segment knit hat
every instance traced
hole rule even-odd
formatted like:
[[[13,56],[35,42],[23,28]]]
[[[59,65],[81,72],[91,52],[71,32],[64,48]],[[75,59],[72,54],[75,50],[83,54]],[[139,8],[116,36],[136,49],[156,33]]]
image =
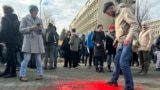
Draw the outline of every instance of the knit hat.
[[[29,8],[30,13],[31,13],[35,10],[38,10],[38,7],[35,5],[30,5]]]
[[[105,13],[113,4],[114,6],[113,2],[107,2],[106,4],[105,2],[103,9],[103,13]]]
[[[116,26],[112,25],[111,26],[110,25],[108,29],[110,30],[108,31],[115,31],[115,27]]]

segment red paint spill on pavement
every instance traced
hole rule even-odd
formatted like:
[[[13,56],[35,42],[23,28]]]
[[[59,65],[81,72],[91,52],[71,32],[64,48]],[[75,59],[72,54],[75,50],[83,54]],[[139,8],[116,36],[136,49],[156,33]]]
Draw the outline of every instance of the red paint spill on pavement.
[[[37,90],[123,90],[123,87],[121,83],[118,84],[121,84],[117,87],[111,86],[105,83],[107,82],[103,81],[58,81],[58,83],[57,81],[55,85],[55,81],[53,85],[54,85],[56,86],[42,87],[39,89]],[[134,89],[136,90],[144,90],[144,87],[143,86],[139,86]]]

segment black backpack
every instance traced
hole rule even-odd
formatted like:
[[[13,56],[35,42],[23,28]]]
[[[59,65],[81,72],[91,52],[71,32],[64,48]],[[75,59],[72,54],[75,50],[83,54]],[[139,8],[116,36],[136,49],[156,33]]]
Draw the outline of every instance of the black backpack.
[[[49,45],[54,44],[55,40],[55,36],[53,32],[50,30],[48,29],[47,28],[44,36],[44,40],[45,44]]]

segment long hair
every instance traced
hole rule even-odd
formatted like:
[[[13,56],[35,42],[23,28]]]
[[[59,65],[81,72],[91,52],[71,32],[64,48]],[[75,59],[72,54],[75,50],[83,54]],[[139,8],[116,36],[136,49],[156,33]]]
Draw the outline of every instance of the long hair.
[[[11,6],[5,5],[3,7],[3,11],[5,15],[7,14],[11,14],[15,11],[14,10]]]

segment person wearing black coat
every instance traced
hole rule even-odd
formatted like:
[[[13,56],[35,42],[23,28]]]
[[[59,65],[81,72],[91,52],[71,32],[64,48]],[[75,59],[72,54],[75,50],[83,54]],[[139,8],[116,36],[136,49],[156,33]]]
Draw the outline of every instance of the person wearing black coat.
[[[64,67],[68,67],[68,63],[69,64],[69,68],[73,67],[72,66],[71,63],[71,61],[70,52],[71,54],[69,42],[70,40],[71,32],[69,30],[66,34],[65,40],[64,38],[61,48],[61,50],[65,51],[64,52]]]
[[[18,18],[16,14],[13,14],[14,11],[12,7],[5,5],[4,7],[3,5],[4,16],[1,21],[2,27],[0,35],[0,42],[4,42],[7,48],[7,64],[5,69],[3,73],[0,74],[0,77],[8,78],[15,77],[17,76],[16,71],[16,55],[17,35],[19,35],[20,31],[19,33],[19,22]]]
[[[97,27],[97,31],[95,31],[92,38],[92,42],[95,44],[94,47],[94,56],[96,60],[96,71],[99,72],[104,72],[103,67],[104,57],[105,53],[104,46],[105,35],[103,31],[102,32],[103,28],[103,25],[99,24]],[[100,69],[98,68],[98,64],[100,64]]]
[[[107,61],[108,71],[111,72],[111,63],[114,58],[116,53],[116,49],[113,45],[113,43],[115,39],[115,28],[112,24],[109,28],[109,29],[106,35],[106,47]]]

